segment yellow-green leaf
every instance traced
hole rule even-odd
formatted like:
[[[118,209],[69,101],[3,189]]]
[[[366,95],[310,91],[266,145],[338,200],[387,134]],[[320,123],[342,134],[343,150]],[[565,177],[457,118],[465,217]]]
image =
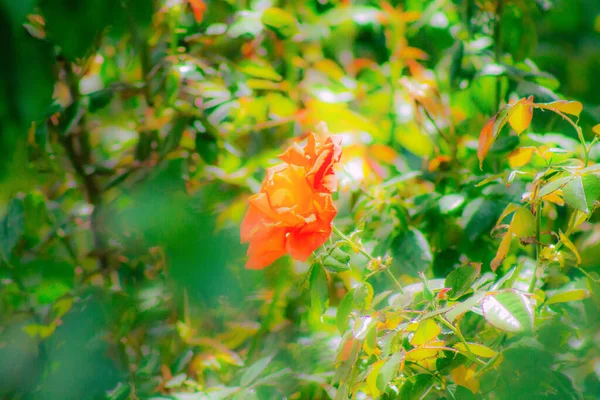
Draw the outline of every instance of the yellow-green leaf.
[[[577,101],[572,101],[561,100],[553,102],[542,104],[538,104],[537,106],[543,109],[547,109],[553,111],[559,111],[557,112],[573,115],[579,117],[579,116],[583,109],[583,104]]]
[[[531,97],[527,99],[524,98],[519,100],[513,107],[510,114],[508,121],[511,127],[520,135],[524,130],[528,128],[531,122],[533,114],[533,106],[532,108],[533,98]]]
[[[508,154],[507,159],[508,157],[509,164],[511,168],[515,169],[523,166],[527,164],[531,159],[536,149],[535,147],[522,147],[515,150]]]
[[[586,291],[583,289],[575,289],[559,293],[549,297],[546,304],[548,305],[567,302],[580,300],[584,299],[587,295]]]
[[[298,32],[297,20],[289,13],[279,8],[272,7],[265,10],[261,18],[262,24],[277,34],[278,38],[285,39],[290,38]]]
[[[500,265],[506,257],[509,251],[512,237],[512,231],[509,229],[502,240],[498,249],[496,255],[490,264],[492,271],[496,272],[495,271]]]
[[[577,259],[577,264],[580,264],[582,260],[580,255],[576,247],[575,246],[567,236],[560,230],[559,231],[559,236],[562,243],[574,254]]]
[[[420,322],[418,327],[410,341],[410,344],[414,346],[419,346],[433,339],[441,333],[441,329],[432,319],[428,319]]]
[[[377,386],[377,380],[379,373],[381,369],[384,365],[387,360],[386,359],[375,362],[371,367],[371,370],[368,375],[366,380],[367,386],[370,391],[372,398],[378,398],[381,392]]]
[[[529,208],[525,207],[522,207],[517,210],[513,216],[512,221],[510,227],[511,231],[519,238],[533,236],[535,223],[535,218]]]
[[[468,343],[469,348],[471,352],[477,356],[485,358],[491,358],[495,357],[498,353],[492,349],[486,346],[480,344],[474,343]],[[462,343],[458,343],[453,347],[463,352],[467,352],[466,346]]]

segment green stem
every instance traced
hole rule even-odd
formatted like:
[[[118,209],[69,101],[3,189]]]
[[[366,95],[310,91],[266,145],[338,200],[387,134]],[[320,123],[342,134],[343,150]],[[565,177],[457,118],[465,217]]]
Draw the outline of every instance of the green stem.
[[[345,241],[349,244],[355,249],[365,256],[370,260],[374,260],[374,257],[367,252],[363,247],[356,244],[347,236],[343,233],[334,225],[332,225],[332,228],[333,232],[337,234],[341,239]]]
[[[495,52],[495,62],[500,64],[502,53],[502,31],[501,18],[503,7],[503,0],[497,0],[496,16],[494,30]],[[500,109],[502,100],[501,95],[501,81],[502,77],[498,76],[496,80],[496,103],[497,109]]]
[[[441,322],[455,334],[459,339],[464,346],[471,360],[480,364],[481,365],[485,365],[485,363],[478,359],[474,353],[471,350],[469,346],[461,332],[455,327],[451,323],[441,316],[435,317]]]
[[[398,288],[400,293],[403,294],[404,294],[404,292],[402,286],[399,281],[398,281],[394,275],[389,269],[390,268],[386,268],[386,271],[391,278],[394,282]]]
[[[334,225],[332,225],[332,229],[334,233],[338,235],[341,239],[348,243],[351,247],[361,253],[371,261],[375,259],[372,255],[367,252],[362,246],[358,245],[352,241],[349,237],[342,232]],[[386,271],[397,287],[400,293],[404,293],[402,286],[390,270],[386,267],[384,267]],[[373,275],[382,269],[377,269],[371,273],[366,276],[365,279]]]
[[[535,219],[536,217],[535,228],[535,235],[536,239],[535,248],[535,254],[536,264],[533,273],[530,285],[528,290],[530,294],[535,290],[537,275],[541,267],[541,253],[542,249],[541,238],[541,223],[542,203],[543,202],[539,201],[536,206],[536,212]]]

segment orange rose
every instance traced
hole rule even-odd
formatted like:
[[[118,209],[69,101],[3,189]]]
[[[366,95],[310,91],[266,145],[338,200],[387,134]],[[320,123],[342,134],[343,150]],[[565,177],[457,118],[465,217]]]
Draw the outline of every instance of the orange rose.
[[[283,161],[288,164],[301,166],[305,168],[307,177],[315,191],[329,193],[337,191],[337,180],[333,166],[340,160],[342,151],[341,144],[341,138],[335,136],[327,138],[326,143],[320,146],[316,134],[310,132],[306,146],[302,148],[296,143],[278,157]]]
[[[295,144],[280,156],[284,163],[269,168],[260,192],[249,198],[250,207],[241,225],[241,243],[249,242],[247,268],[252,269],[261,269],[272,263],[280,257],[288,253],[295,259],[305,261],[315,249],[321,246],[331,234],[331,224],[337,212],[330,193],[337,189],[337,181],[333,168],[341,155],[340,139],[336,138],[328,138],[324,145],[320,145],[312,133],[304,150]]]

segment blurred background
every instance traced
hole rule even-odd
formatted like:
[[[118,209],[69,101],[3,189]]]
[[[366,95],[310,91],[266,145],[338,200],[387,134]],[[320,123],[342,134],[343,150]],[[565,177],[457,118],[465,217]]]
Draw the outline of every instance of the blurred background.
[[[587,135],[600,120],[600,94],[596,80],[600,65],[600,2],[596,0],[312,0],[308,1],[266,0],[0,0],[0,216],[0,399],[80,399],[329,398],[339,337],[333,312],[354,276],[369,273],[362,267],[329,283],[329,313],[317,315],[303,281],[310,265],[283,258],[261,272],[244,270],[246,246],[239,244],[239,227],[250,195],[258,190],[266,171],[285,147],[314,129],[344,136],[336,225],[365,228],[364,240],[381,255],[393,253],[402,283],[412,283],[419,272],[441,279],[458,263],[468,259],[489,264],[496,250],[487,232],[510,198],[519,198],[524,188],[517,184],[479,198],[488,212],[476,216],[448,213],[447,232],[438,227],[441,219],[423,210],[427,193],[464,193],[461,203],[479,196],[473,184],[498,170],[505,154],[519,143],[516,135],[501,139],[481,172],[476,161],[476,138],[485,122],[512,98],[533,95],[540,102],[574,98],[585,104],[580,123]],[[567,123],[543,114],[534,119],[534,130],[567,132]],[[591,393],[600,393],[599,371],[585,370],[577,381]],[[394,193],[395,207],[388,207],[387,187],[420,176]],[[402,227],[417,223],[426,236],[400,235]],[[384,278],[373,281],[377,292],[391,287]],[[571,147],[575,134],[566,133],[561,143]],[[590,246],[589,265],[595,265],[595,241]]]

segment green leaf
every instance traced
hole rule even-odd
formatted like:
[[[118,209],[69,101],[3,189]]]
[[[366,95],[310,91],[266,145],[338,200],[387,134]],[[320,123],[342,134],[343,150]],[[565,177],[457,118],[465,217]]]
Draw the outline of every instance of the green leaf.
[[[482,309],[485,319],[493,326],[504,331],[516,333],[519,332],[530,332],[533,330],[534,316],[532,304],[529,299],[525,297],[523,293],[515,290],[507,290],[485,296],[482,305]]]
[[[452,271],[446,278],[445,283],[445,287],[452,289],[447,292],[447,296],[451,299],[459,298],[470,290],[472,285],[478,277],[480,272],[480,267],[469,265],[464,265]]]
[[[510,226],[511,231],[519,238],[526,237],[534,236],[535,218],[529,208],[525,207],[520,207],[514,214]]]
[[[353,293],[348,291],[340,303],[337,310],[336,317],[336,322],[338,329],[342,335],[345,333],[348,327],[348,323],[350,318],[350,314],[352,310],[354,303]]]
[[[585,193],[585,198],[589,209],[592,211],[600,200],[600,177],[596,175],[591,174],[587,175],[582,175],[581,178]]]
[[[499,210],[500,205],[495,201],[481,197],[478,197],[470,202],[465,208],[462,215],[462,218],[466,235],[471,242],[475,241],[483,232],[490,231],[500,211]]]
[[[45,18],[46,29],[52,41],[60,47],[65,55],[73,60],[85,56],[96,41],[101,32],[113,22],[115,10],[121,11],[120,1],[114,0],[91,0],[74,2],[70,0],[41,0],[40,7]]]
[[[543,197],[556,191],[563,188],[567,184],[575,177],[572,176],[565,176],[558,178],[551,181],[542,186],[538,193],[538,197]]]
[[[456,390],[454,394],[454,398],[458,400],[476,400],[477,398],[470,389],[460,385],[456,385]]]
[[[240,71],[245,74],[256,78],[265,79],[275,81],[280,81],[283,79],[281,75],[277,73],[273,67],[265,62],[261,60],[251,61],[247,60],[242,63],[239,68]]]
[[[36,298],[39,304],[52,304],[52,303],[66,294],[70,291],[72,284],[70,285],[66,282],[59,280],[44,280],[35,290]]]
[[[24,231],[24,206],[22,201],[18,199],[13,199],[9,205],[7,213],[0,221],[0,259],[9,260],[15,246],[16,246]]]
[[[358,340],[364,340],[367,336],[373,326],[376,326],[377,320],[369,316],[363,316],[363,317],[356,319],[353,325],[352,331],[352,335]]]
[[[568,182],[563,188],[563,195],[565,202],[569,205],[574,208],[582,211],[587,214],[589,211],[582,180],[581,176],[576,176]]]
[[[357,286],[355,287],[353,293],[354,304],[360,309],[365,310],[369,308],[373,299],[374,293],[372,286],[366,282],[362,282]]]
[[[200,119],[195,121],[193,125],[196,130],[195,142],[196,150],[205,162],[209,164],[214,164],[218,161],[219,150],[218,141],[217,139],[219,134],[216,128],[206,119]]]
[[[463,205],[465,201],[465,197],[460,194],[452,194],[441,197],[438,202],[440,209],[441,214],[449,214],[456,210]]]
[[[19,25],[24,22],[25,18],[28,14],[32,12],[38,0],[0,0],[0,13],[4,11],[10,19],[12,27],[16,29],[21,26]]]
[[[474,295],[452,307],[449,311],[447,311],[445,315],[447,319],[452,323],[455,319],[469,311],[474,307],[479,305],[479,304],[484,298],[484,293],[480,292],[476,292]]]
[[[431,266],[433,259],[430,246],[422,232],[412,227],[411,227],[392,240],[393,265],[397,266],[398,270],[402,273],[407,274],[411,274],[416,276],[418,272],[422,272]]]
[[[256,378],[267,368],[271,361],[273,357],[271,356],[260,359],[247,368],[241,378],[240,382],[241,386],[247,386],[257,379]]]
[[[24,232],[26,236],[34,236],[45,223],[47,219],[46,199],[40,191],[36,190],[26,194],[24,201]]]
[[[297,20],[290,14],[282,9],[272,7],[274,8],[269,8],[262,13],[261,21],[264,26],[276,33],[279,38],[284,39],[290,38],[298,32]]]
[[[587,292],[583,289],[574,289],[555,294],[551,296],[546,300],[546,304],[549,305],[559,303],[582,300],[587,297]]]
[[[325,270],[320,266],[315,264],[311,269],[310,276],[310,287],[311,309],[320,316],[325,312],[325,305],[328,294],[327,278]]]
[[[430,374],[416,374],[406,379],[401,387],[397,398],[405,400],[415,400],[420,399],[423,394],[429,389],[433,382],[434,376]]]
[[[330,272],[335,273],[345,271],[349,269],[348,264],[351,256],[338,247],[333,247],[329,253],[325,257],[323,261],[323,265],[326,270]]]
[[[388,359],[386,361],[379,371],[376,381],[377,388],[381,391],[384,392],[389,382],[396,377],[399,372],[399,368],[402,361],[404,357],[404,353],[402,351],[398,351]]]

